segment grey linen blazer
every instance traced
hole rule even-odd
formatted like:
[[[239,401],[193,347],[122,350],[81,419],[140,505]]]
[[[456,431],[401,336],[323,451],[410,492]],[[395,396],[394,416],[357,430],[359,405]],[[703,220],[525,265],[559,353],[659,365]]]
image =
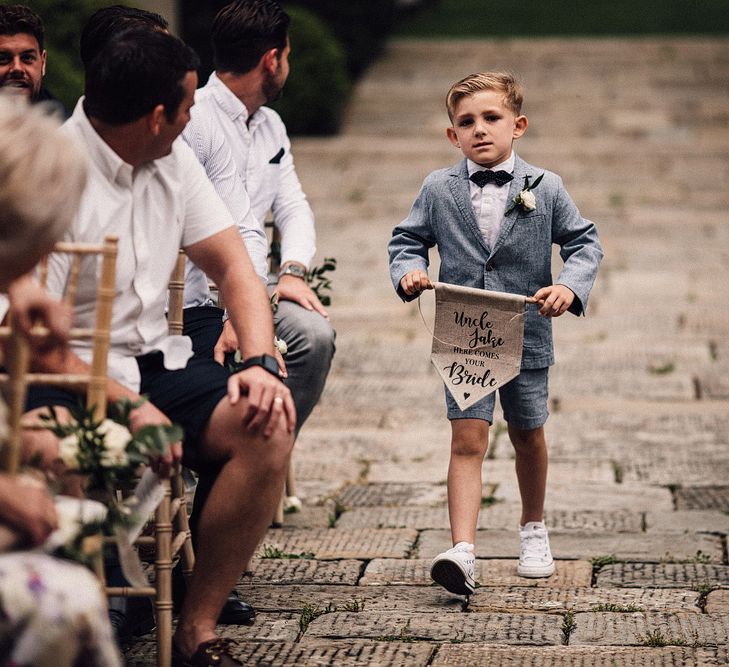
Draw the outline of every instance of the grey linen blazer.
[[[577,315],[584,314],[589,296],[603,253],[595,225],[581,216],[558,175],[528,164],[517,155],[505,211],[511,207],[514,199],[523,188],[527,175],[531,184],[543,172],[544,178],[532,192],[536,199],[536,210],[527,213],[518,206],[505,215],[500,233],[493,248],[488,247],[478,226],[471,201],[466,159],[451,167],[433,172],[426,178],[407,218],[395,227],[388,246],[391,278],[398,295],[406,302],[417,297],[405,295],[400,286],[401,277],[416,269],[427,271],[429,263],[429,249],[437,244],[440,258],[439,281],[489,290],[531,296],[540,288],[557,283],[568,286],[577,295],[569,310]],[[538,306],[527,304],[521,369],[544,368],[554,363],[552,319],[539,316]],[[552,277],[552,244],[559,245],[563,266],[556,281]]]

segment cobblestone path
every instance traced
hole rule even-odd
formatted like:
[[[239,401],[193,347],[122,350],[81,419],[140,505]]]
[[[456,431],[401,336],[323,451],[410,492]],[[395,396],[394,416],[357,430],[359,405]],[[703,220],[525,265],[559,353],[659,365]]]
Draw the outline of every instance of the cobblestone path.
[[[729,39],[572,40],[481,42],[395,41],[358,87],[343,133],[336,138],[297,140],[294,147],[299,172],[318,217],[319,257],[336,256],[332,317],[338,331],[338,352],[324,398],[302,434],[294,457],[304,512],[287,517],[285,528],[269,530],[261,554],[240,582],[239,592],[260,611],[254,626],[224,630],[238,639],[247,665],[729,665],[729,307]],[[439,381],[429,365],[429,338],[415,306],[399,303],[389,283],[385,247],[392,227],[404,217],[426,173],[459,158],[445,138],[444,96],[449,84],[468,73],[489,68],[512,68],[525,78],[530,129],[516,147],[526,160],[559,172],[586,217],[596,221],[607,253],[586,318],[564,317],[554,323],[558,361],[551,375],[550,462],[547,515],[558,572],[547,582],[515,577],[519,508],[511,446],[499,420],[493,430],[495,445],[484,465],[484,502],[477,545],[479,589],[468,603],[429,585],[428,559],[450,545],[445,500],[449,434]],[[128,650],[129,664],[153,664],[153,648],[146,637]]]

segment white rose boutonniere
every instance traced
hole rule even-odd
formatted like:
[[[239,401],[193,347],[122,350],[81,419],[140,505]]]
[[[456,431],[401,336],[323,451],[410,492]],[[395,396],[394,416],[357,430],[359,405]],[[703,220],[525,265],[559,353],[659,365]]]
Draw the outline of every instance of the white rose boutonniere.
[[[544,175],[542,173],[531,185],[529,182],[529,176],[525,176],[525,184],[523,188],[514,199],[511,207],[506,211],[506,215],[515,209],[518,205],[524,212],[530,212],[536,210],[536,199],[532,190],[536,188],[540,183]]]

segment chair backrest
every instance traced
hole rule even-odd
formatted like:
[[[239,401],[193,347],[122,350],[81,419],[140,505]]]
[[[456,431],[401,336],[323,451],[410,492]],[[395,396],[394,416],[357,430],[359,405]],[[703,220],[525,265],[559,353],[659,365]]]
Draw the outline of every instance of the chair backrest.
[[[168,331],[170,335],[181,335],[183,332],[183,315],[184,297],[186,256],[184,250],[180,249],[168,286],[169,293],[168,304]]]
[[[118,237],[108,235],[101,244],[59,242],[52,252],[67,254],[71,260],[69,278],[63,299],[72,306],[77,293],[82,258],[89,255],[98,255],[101,259],[100,276],[96,292],[95,324],[93,328],[71,328],[70,340],[91,340],[92,346],[91,368],[88,374],[59,374],[29,372],[30,354],[28,342],[16,329],[12,321],[0,328],[0,340],[8,340],[6,365],[8,373],[0,374],[0,385],[4,385],[8,411],[9,438],[0,451],[0,470],[12,473],[17,471],[20,459],[21,423],[27,386],[31,384],[45,384],[73,388],[86,388],[86,406],[94,408],[94,417],[101,420],[106,415],[106,393],[108,358],[113,301],[115,293],[116,262]],[[31,336],[41,338],[50,334],[46,327],[36,326],[31,331]],[[42,262],[39,271],[40,284],[44,286],[47,280],[47,262]]]

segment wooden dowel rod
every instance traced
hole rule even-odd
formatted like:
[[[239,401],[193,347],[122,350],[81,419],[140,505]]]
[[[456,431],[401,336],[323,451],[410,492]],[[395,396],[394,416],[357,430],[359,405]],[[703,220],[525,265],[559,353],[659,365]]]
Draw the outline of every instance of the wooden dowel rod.
[[[134,587],[107,587],[106,592],[107,596],[134,597],[152,597],[156,596],[156,589],[153,587],[142,587],[138,588]]]

